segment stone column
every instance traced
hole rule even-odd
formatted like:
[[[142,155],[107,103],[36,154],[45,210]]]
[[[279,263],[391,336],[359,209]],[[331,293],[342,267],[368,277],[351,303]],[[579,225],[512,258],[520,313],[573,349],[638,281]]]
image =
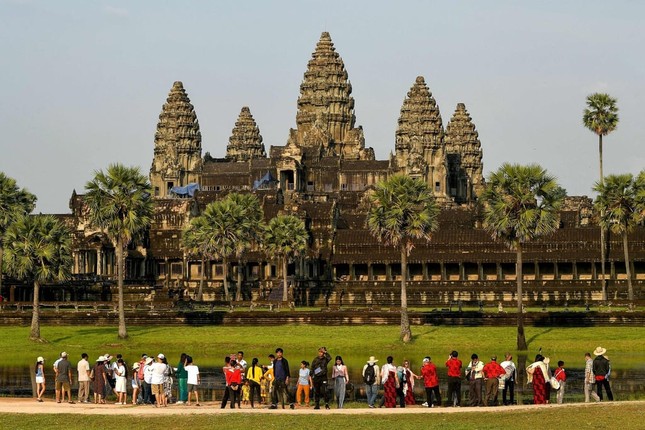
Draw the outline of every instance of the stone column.
[[[447,280],[447,276],[446,269],[444,262],[440,262],[440,273],[441,281],[445,281]]]
[[[425,263],[422,263],[422,279],[425,281],[429,281],[428,268],[427,262],[423,262]]]
[[[368,263],[368,270],[367,268],[368,274],[368,280],[371,281],[374,279],[373,272],[373,268],[371,263]]]
[[[465,281],[466,279],[465,267],[462,261],[458,263],[459,269],[459,278],[461,281]]]
[[[97,251],[97,269],[96,274],[100,277],[103,273],[103,253],[102,248],[98,248]]]

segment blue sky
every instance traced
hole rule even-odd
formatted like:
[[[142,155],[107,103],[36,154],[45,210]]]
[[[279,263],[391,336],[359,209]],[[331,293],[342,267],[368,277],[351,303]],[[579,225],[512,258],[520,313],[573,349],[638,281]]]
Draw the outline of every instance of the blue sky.
[[[483,148],[485,175],[506,161],[521,163],[538,162],[555,175],[571,195],[589,195],[598,175],[597,138],[580,124],[586,95],[605,91],[618,99],[620,125],[605,140],[604,174],[641,171],[645,166],[643,103],[645,96],[645,25],[645,2],[633,1],[396,1],[90,1],[0,0],[0,67],[4,88],[0,103],[0,169],[38,196],[37,212],[66,213],[73,188],[81,193],[94,171],[115,162],[138,166],[147,175],[152,161],[155,128],[160,110],[174,81],[182,80],[197,113],[203,135],[203,151],[222,157],[241,106],[249,106],[267,146],[285,144],[289,128],[295,127],[296,103],[304,71],[322,31],[329,31],[352,81],[357,124],[364,126],[366,145],[374,148],[378,159],[386,159],[394,147],[394,135],[403,99],[417,76],[423,75],[439,106],[445,127],[459,102],[465,103],[479,132]]]

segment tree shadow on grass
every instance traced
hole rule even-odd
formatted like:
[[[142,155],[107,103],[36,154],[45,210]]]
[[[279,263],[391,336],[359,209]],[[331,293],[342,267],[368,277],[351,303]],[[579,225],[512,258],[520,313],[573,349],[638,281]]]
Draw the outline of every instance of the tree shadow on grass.
[[[552,331],[553,331],[553,328],[548,328],[532,336],[528,339],[527,340],[527,346],[529,346],[530,347],[534,341],[541,336],[547,334]],[[541,346],[540,349],[542,348]]]

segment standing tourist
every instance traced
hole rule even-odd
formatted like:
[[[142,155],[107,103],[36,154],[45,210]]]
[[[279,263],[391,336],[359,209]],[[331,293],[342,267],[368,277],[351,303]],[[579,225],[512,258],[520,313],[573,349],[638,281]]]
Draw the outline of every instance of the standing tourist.
[[[88,361],[88,357],[89,357],[87,353],[81,353],[81,360],[77,363],[78,383],[78,403],[89,403],[90,374],[91,372],[90,365]]]
[[[139,378],[139,374],[140,364],[139,362],[135,362],[132,369],[132,377],[131,381],[132,391],[132,404],[135,405],[138,403],[138,397],[140,390],[141,386],[141,382]]]
[[[94,394],[94,404],[104,404],[105,402],[104,395],[105,391],[105,387],[107,383],[107,379],[104,366],[105,358],[104,356],[99,356],[95,363],[91,372],[92,386],[92,390]]]
[[[115,377],[115,390],[117,394],[117,400],[116,404],[122,405],[126,405],[127,395],[127,368],[123,359],[119,358],[116,363],[116,367],[114,371]]]
[[[288,360],[283,357],[283,348],[277,348],[275,352],[276,356],[273,365],[274,383],[273,381],[274,397],[274,402],[269,409],[277,409],[278,402],[282,405],[282,409],[284,409],[286,403],[289,403],[288,388],[290,376],[290,372]],[[294,404],[290,402],[290,408],[294,409]]]
[[[36,363],[35,368],[36,389],[37,399],[38,402],[43,402],[42,396],[43,396],[45,392],[46,382],[44,370],[44,361],[45,361],[43,357],[39,356]]]
[[[343,408],[346,391],[346,385],[349,381],[347,367],[345,366],[341,356],[336,356],[335,360],[335,364],[332,369],[332,378],[334,381],[334,391],[338,410]]]
[[[392,408],[396,407],[397,390],[400,385],[397,373],[397,369],[393,362],[393,357],[389,355],[386,359],[387,363],[381,367],[381,382],[384,388],[383,404],[387,408]]]
[[[160,407],[165,406],[164,379],[167,369],[166,370],[167,365],[163,361],[165,357],[161,352],[157,357],[156,361],[150,366],[151,378],[150,384],[152,389],[152,393],[155,397],[155,407]]]
[[[514,394],[515,382],[517,378],[516,365],[512,360],[512,356],[508,351],[505,355],[505,360],[500,364],[504,369],[506,374],[504,386],[502,396],[504,405],[511,405],[515,404]]]
[[[225,375],[226,379],[226,384],[228,388],[230,400],[230,408],[234,410],[236,403],[239,409],[239,399],[241,392],[241,384],[242,380],[241,375],[241,370],[236,360],[231,360],[229,364],[230,365]]]
[[[587,404],[590,400],[590,397],[593,397],[596,402],[601,401],[597,394],[594,390],[595,380],[593,372],[593,360],[591,357],[591,353],[587,352],[585,355],[585,368],[584,387],[585,401]]]
[[[461,377],[462,361],[458,357],[458,352],[454,349],[450,354],[448,359],[445,364],[448,369],[447,373],[448,379],[448,405],[452,404],[455,407],[459,407],[461,402]]]
[[[479,359],[477,354],[473,353],[471,356],[471,360],[466,369],[466,378],[469,383],[469,406],[483,406],[482,395],[483,371],[484,365]]]
[[[187,373],[187,405],[190,406],[191,404],[191,400],[193,393],[195,396],[195,405],[200,407],[199,398],[198,387],[201,383],[201,379],[198,366],[195,365],[191,356],[186,356],[185,361],[185,369]]]
[[[144,374],[143,384],[142,384],[144,395],[144,404],[152,404],[157,403],[153,394],[152,387],[153,369],[154,359],[151,357],[147,357],[144,366],[143,374]]]
[[[597,394],[599,401],[603,400],[602,388],[604,387],[608,400],[613,401],[613,396],[609,382],[609,378],[611,370],[610,361],[603,355],[606,353],[606,349],[599,346],[593,352],[596,357],[593,359],[593,373],[595,378]]]
[[[329,395],[327,387],[328,381],[328,370],[327,368],[328,364],[331,360],[331,356],[325,347],[319,347],[317,356],[312,360],[311,368],[314,393],[315,409],[320,409],[320,404],[321,396],[324,400],[326,409],[329,409]]]
[[[251,408],[254,408],[254,403],[255,395],[257,394],[258,403],[261,403],[262,399],[261,394],[261,385],[263,377],[263,370],[258,364],[259,361],[258,358],[253,358],[251,365],[246,372],[246,378],[249,382],[250,388],[250,400]]]
[[[424,386],[426,394],[426,402],[421,405],[425,407],[430,407],[441,406],[441,399],[439,387],[439,381],[437,373],[436,365],[431,361],[431,357],[427,356],[423,360],[423,365],[421,369],[421,373],[424,380]],[[434,401],[431,399],[434,393]]]
[[[485,382],[485,401],[487,406],[497,406],[497,400],[499,385],[499,377],[505,375],[505,371],[501,365],[497,363],[497,356],[493,355],[490,362],[483,366],[483,371]]]
[[[52,366],[54,372],[55,392],[55,397],[57,401],[60,400],[60,391],[57,386],[56,382],[58,375],[58,365],[62,359],[62,351],[54,362]],[[62,400],[64,401],[64,396]]]
[[[61,403],[61,400],[65,398],[65,393],[67,393],[68,401],[71,405],[75,403],[72,399],[71,395],[72,373],[72,369],[71,364],[67,358],[67,353],[63,352],[61,355],[61,359],[58,364],[57,368],[56,385],[57,391],[60,395],[60,397],[57,397],[57,403]]]
[[[550,388],[549,383],[549,376],[548,363],[545,363],[545,357],[538,353],[535,358],[535,362],[528,366],[526,370],[527,372],[527,383],[532,383],[534,394],[534,404],[544,404],[548,403],[549,393]]]
[[[178,397],[177,404],[182,404],[186,402],[188,397],[187,382],[187,373],[185,369],[185,363],[187,355],[186,353],[182,353],[179,362],[177,366],[176,374],[178,385]]]
[[[367,362],[364,366],[362,372],[363,380],[365,384],[365,389],[367,398],[368,408],[375,408],[375,403],[377,396],[380,378],[380,370],[378,365],[376,364],[378,361],[374,356],[370,356],[369,360]]]
[[[232,372],[233,368],[231,364],[231,356],[225,356],[225,364],[222,369],[223,375],[225,379],[225,387],[223,396],[220,408],[223,409],[225,408],[231,395],[231,389],[229,384],[230,378],[229,372]]]
[[[564,367],[564,361],[558,361],[558,367],[554,372],[554,376],[559,383],[560,387],[557,392],[557,403],[562,405],[565,391],[566,379],[566,373]]]
[[[302,401],[303,399],[305,407],[309,407],[310,395],[310,388],[312,387],[313,383],[311,376],[310,370],[308,367],[309,364],[306,360],[301,361],[301,366],[299,370],[299,374],[297,386],[295,403],[302,407],[301,399]]]
[[[404,360],[403,367],[403,371],[405,376],[404,399],[404,405],[415,405],[416,403],[414,392],[414,379],[420,379],[420,376],[416,375],[411,369],[409,360]]]

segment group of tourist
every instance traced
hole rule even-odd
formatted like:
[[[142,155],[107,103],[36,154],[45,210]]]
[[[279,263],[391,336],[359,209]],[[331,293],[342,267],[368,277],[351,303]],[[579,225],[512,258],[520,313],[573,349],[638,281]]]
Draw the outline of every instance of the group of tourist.
[[[333,359],[325,347],[320,347],[311,363],[301,360],[297,375],[295,395],[290,394],[291,369],[281,347],[268,356],[268,364],[260,366],[258,358],[253,358],[250,367],[244,357],[243,351],[225,357],[223,369],[225,388],[220,407],[239,408],[243,405],[268,405],[269,409],[309,407],[313,397],[313,409],[320,409],[321,405],[329,410],[332,391],[336,408],[343,409],[350,374],[341,356],[335,356],[330,373],[328,368]],[[77,365],[78,402],[90,403],[90,388],[96,405],[106,403],[107,396],[114,393],[118,405],[127,405],[128,377],[132,390],[131,404],[152,404],[160,408],[172,403],[200,406],[198,389],[201,382],[200,373],[191,356],[182,353],[177,367],[171,367],[163,353],[151,358],[145,353],[130,369],[119,353],[114,360],[110,354],[99,356],[92,366],[89,362],[87,353],[83,353]],[[425,395],[424,407],[437,407],[442,405],[437,368],[429,355],[423,358],[419,374],[414,373],[406,359],[397,367],[391,355],[380,368],[376,357],[370,356],[363,367],[361,374],[369,408],[382,407],[390,408],[415,405],[415,380],[423,380]],[[506,353],[501,364],[493,354],[485,365],[474,352],[465,368],[457,351],[451,351],[445,364],[447,371],[447,406],[461,406],[462,380],[469,384],[469,406],[496,406],[500,389],[503,405],[515,405],[515,384],[517,380],[517,368],[510,353]],[[563,402],[567,377],[563,361],[558,361],[556,369],[551,373],[549,358],[538,353],[534,362],[526,368],[527,382],[532,386],[535,404],[549,403],[551,390],[556,390],[558,404]],[[609,400],[614,400],[609,381],[611,367],[604,348],[598,347],[593,352],[595,358],[591,359],[591,353],[585,354],[585,376],[584,385],[585,401],[602,401],[604,389]],[[54,363],[56,401],[73,403],[71,392],[74,373],[67,353],[63,352]],[[37,400],[42,403],[45,390],[44,357],[38,357],[35,368],[37,388]],[[173,398],[173,379],[177,381],[177,399]],[[377,396],[381,386],[383,390],[383,397],[377,405]]]

